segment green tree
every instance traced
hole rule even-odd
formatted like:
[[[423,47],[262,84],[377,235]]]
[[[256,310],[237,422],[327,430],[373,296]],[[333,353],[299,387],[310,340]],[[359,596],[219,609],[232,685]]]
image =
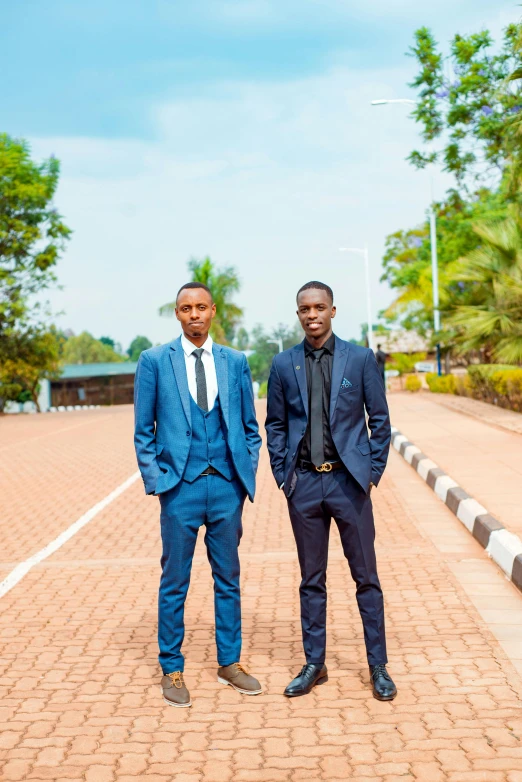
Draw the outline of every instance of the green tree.
[[[125,360],[123,356],[115,351],[109,346],[96,339],[89,332],[85,331],[76,336],[69,337],[66,341],[63,348],[63,361],[67,364],[84,364],[110,362],[121,362]]]
[[[522,207],[511,205],[507,219],[480,223],[474,229],[481,243],[457,264],[455,279],[468,286],[467,298],[462,304],[457,304],[448,319],[449,325],[454,327],[453,339],[460,354],[472,350],[481,350],[488,361],[491,357],[500,362],[515,363],[522,362]]]
[[[114,350],[116,349],[116,345],[115,341],[111,338],[107,336],[101,336],[99,340],[101,343],[110,347]]]
[[[282,339],[285,350],[301,342],[303,338],[303,333],[300,324],[296,323],[293,327],[290,327],[280,324],[269,333],[266,333],[261,325],[258,325],[253,328],[251,335],[251,347],[254,352],[248,357],[248,361],[251,371],[253,379],[257,381],[261,384],[269,379],[268,378],[272,361],[278,350],[278,345],[273,343]]]
[[[387,237],[381,281],[386,281],[397,294],[394,302],[381,314],[390,321],[400,322],[403,327],[424,334],[432,329],[433,317],[431,249],[429,221],[414,228],[395,232]],[[474,196],[465,198],[455,191],[451,191],[443,202],[437,205],[437,237],[440,303],[443,315],[462,299],[466,291],[467,283],[455,277],[457,259],[479,246],[481,239],[474,229],[475,222],[503,218],[506,213],[505,199],[502,193],[481,189]]]
[[[54,327],[47,329],[40,327],[31,327],[24,332],[12,331],[6,339],[8,343],[4,359],[0,364],[0,411],[2,411],[7,401],[25,401],[29,399],[35,403],[36,409],[40,412],[38,396],[42,379],[56,379],[60,376],[62,339]]]
[[[54,268],[71,232],[53,206],[53,198],[59,181],[59,162],[54,156],[39,164],[32,161],[27,143],[0,133],[0,342],[28,318],[29,299],[47,288],[55,282]],[[38,308],[33,304],[31,318],[33,322]]]
[[[475,189],[478,184],[496,185],[503,174],[510,159],[509,135],[508,130],[522,108],[522,99],[518,78],[522,77],[521,24],[510,24],[505,30],[501,45],[496,50],[490,33],[486,30],[466,36],[456,34],[451,42],[449,58],[444,57],[429,29],[424,27],[415,32],[415,42],[409,53],[417,60],[419,68],[417,75],[411,85],[419,91],[419,98],[413,113],[415,120],[422,125],[422,137],[429,147],[423,151],[414,150],[408,159],[419,169],[433,162],[440,162],[446,170],[454,175],[459,187]]]
[[[238,350],[243,351],[247,350],[249,347],[250,338],[248,332],[244,327],[240,327],[237,331],[235,341],[235,346]]]
[[[142,352],[152,347],[152,343],[147,337],[143,336],[138,336],[133,339],[127,351],[127,354],[132,362],[137,362]]]
[[[232,295],[240,290],[240,282],[237,272],[234,267],[216,268],[208,256],[201,260],[193,259],[189,261],[188,266],[192,281],[200,282],[204,284],[211,290],[217,313],[212,325],[211,332],[213,339],[223,344],[232,344],[237,327],[243,316],[243,310],[232,301]],[[162,306],[159,311],[160,315],[173,316],[175,312],[176,302],[174,301]]]

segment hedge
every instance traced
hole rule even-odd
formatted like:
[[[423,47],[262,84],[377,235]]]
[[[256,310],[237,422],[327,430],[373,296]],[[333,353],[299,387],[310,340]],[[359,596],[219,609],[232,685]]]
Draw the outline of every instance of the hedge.
[[[498,406],[522,412],[522,368],[505,365],[473,365],[468,368],[467,376],[444,375],[440,377],[432,372],[427,375],[427,381],[430,391],[438,393],[449,393],[470,397],[498,405]]]
[[[405,383],[405,389],[410,392],[417,392],[421,390],[422,384],[420,378],[416,375],[407,375]]]

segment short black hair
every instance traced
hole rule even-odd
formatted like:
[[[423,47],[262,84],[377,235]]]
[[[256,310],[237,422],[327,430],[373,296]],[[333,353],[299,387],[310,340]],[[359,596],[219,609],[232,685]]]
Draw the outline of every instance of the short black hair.
[[[203,283],[194,281],[183,284],[178,291],[176,298],[176,303],[178,299],[181,292],[186,289],[202,289],[206,291],[210,296],[210,297],[213,304],[213,298],[212,293],[208,286]]]
[[[334,298],[332,289],[324,283],[317,281],[310,281],[303,285],[298,291],[296,297],[296,302],[300,293],[306,290],[313,289],[317,289],[325,291],[330,300],[331,304],[333,305]]]

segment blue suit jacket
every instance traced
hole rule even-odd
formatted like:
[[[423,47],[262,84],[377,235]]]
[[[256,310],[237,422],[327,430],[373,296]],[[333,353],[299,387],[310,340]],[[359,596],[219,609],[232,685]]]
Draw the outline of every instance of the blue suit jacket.
[[[377,486],[386,465],[391,437],[390,421],[384,386],[373,351],[347,342],[336,337],[331,380],[330,419],[332,437],[340,458],[348,470],[367,493],[371,481]],[[295,466],[307,424],[309,411],[304,342],[277,355],[273,361],[268,384],[268,406],[266,423],[267,441],[273,474],[279,486],[284,482],[285,495],[290,496],[296,484]],[[365,408],[368,414],[368,424],[371,431],[369,440],[365,417]]]
[[[183,478],[191,443],[192,434],[190,400],[184,352],[178,337],[170,343],[144,351],[139,359],[135,380],[134,400],[135,410],[135,433],[134,440],[139,468],[148,494],[161,494],[175,487]],[[252,502],[255,491],[255,479],[261,442],[256,418],[250,370],[245,356],[237,351],[214,343],[213,348],[220,403],[226,431],[227,441],[237,475]]]

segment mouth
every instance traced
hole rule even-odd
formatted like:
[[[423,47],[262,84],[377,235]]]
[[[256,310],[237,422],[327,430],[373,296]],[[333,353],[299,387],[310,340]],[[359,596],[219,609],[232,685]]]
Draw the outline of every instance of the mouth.
[[[309,323],[308,326],[309,329],[314,331],[319,329],[320,328],[322,324],[321,323],[313,322],[314,323]]]

